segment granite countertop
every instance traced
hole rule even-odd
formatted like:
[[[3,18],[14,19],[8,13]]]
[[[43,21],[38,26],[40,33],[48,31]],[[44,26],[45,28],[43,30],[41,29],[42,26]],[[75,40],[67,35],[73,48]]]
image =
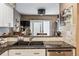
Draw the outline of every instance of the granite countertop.
[[[45,44],[45,47],[48,49],[71,49],[75,48],[75,47],[63,41],[52,41],[54,42],[49,42]]]
[[[39,46],[41,45],[37,46],[39,45],[29,46],[14,46],[12,45],[16,42],[6,42],[5,44],[1,45],[0,46],[0,54],[1,54],[6,51],[12,49],[75,49],[75,47],[71,45],[66,43],[67,42],[58,41],[54,41],[52,42],[44,42],[44,46]]]
[[[22,37],[63,37],[61,36],[25,36],[25,35]],[[4,36],[0,36],[1,37],[5,38],[10,37],[19,37],[16,35],[6,35]]]
[[[26,46],[13,46],[12,44],[10,48],[24,48],[31,49],[29,48],[34,49],[55,49],[68,48],[75,48],[75,47],[65,42],[61,41],[56,41],[50,42],[51,41],[47,42],[43,42],[44,44],[44,46],[38,45]]]

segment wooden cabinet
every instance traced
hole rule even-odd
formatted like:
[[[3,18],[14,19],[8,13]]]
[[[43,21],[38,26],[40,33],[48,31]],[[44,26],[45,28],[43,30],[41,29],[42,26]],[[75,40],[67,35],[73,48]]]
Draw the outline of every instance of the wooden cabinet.
[[[6,51],[2,54],[0,56],[75,56],[75,53],[73,49],[69,50],[65,49],[55,50],[49,49],[49,51],[48,49],[46,53],[46,49],[10,49],[12,50],[8,50]]]
[[[47,55],[48,56],[73,56],[73,51],[71,50],[48,50]]]
[[[48,56],[64,56],[63,52],[50,52],[49,51]]]
[[[76,28],[77,28],[76,31],[76,55],[79,56],[79,3],[77,3],[77,17],[76,15],[77,19],[77,23]]]
[[[13,50],[9,50],[9,56],[45,56],[45,49],[11,49]]]
[[[49,52],[49,54],[47,55],[52,56],[72,56],[72,52]]]

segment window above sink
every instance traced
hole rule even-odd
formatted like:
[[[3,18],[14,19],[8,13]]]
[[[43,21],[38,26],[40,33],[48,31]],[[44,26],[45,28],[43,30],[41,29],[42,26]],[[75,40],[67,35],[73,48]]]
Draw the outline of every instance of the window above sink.
[[[30,29],[31,29],[32,36],[50,36],[51,34],[50,35],[51,28],[50,30],[51,26],[50,28],[51,23],[50,20],[31,20],[30,23],[31,21],[30,25]]]

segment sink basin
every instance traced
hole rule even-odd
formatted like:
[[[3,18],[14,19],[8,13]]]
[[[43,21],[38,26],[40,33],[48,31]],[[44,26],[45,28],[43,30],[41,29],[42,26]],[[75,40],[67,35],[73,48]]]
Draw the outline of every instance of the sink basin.
[[[31,44],[29,45],[43,45],[45,44],[41,41],[33,41],[29,43]]]
[[[15,46],[31,46],[40,45],[44,45],[42,41],[31,41],[33,42],[25,41],[19,41],[14,44],[12,45]]]
[[[19,41],[15,43],[14,42],[13,46],[17,46],[24,45],[28,45],[29,42],[27,41],[28,42],[23,41]]]

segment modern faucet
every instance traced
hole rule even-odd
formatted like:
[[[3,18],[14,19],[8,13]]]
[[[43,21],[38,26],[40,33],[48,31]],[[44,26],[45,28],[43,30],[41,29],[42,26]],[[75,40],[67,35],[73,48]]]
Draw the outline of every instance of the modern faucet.
[[[29,39],[29,40],[28,47],[32,41],[32,39],[35,37],[31,36]]]

